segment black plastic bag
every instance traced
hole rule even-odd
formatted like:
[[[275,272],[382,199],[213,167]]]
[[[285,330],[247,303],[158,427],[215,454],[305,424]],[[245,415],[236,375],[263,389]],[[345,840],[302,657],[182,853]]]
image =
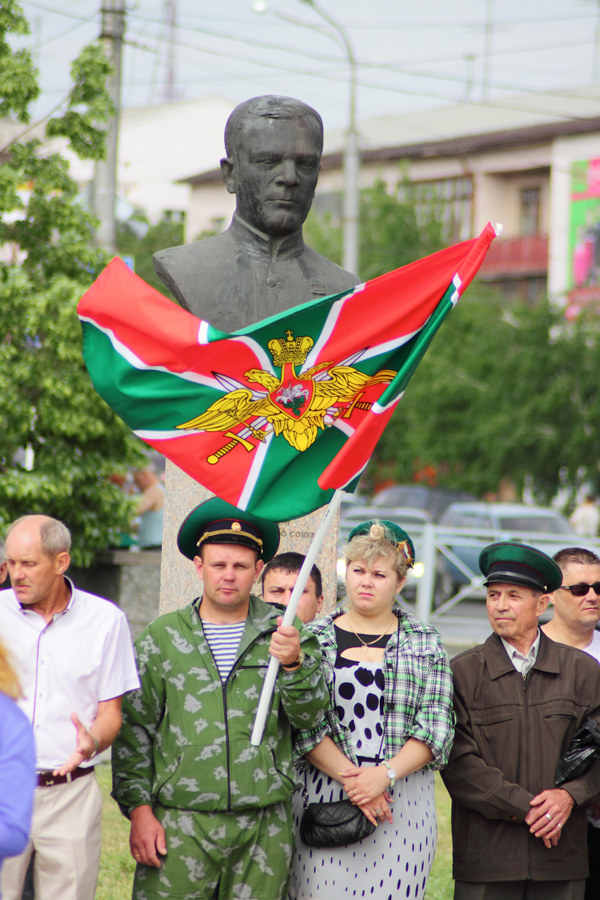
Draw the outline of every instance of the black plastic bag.
[[[558,786],[583,774],[589,769],[594,761],[600,759],[600,723],[595,719],[590,718],[575,732],[569,749],[561,755],[557,765],[555,776],[555,784]]]

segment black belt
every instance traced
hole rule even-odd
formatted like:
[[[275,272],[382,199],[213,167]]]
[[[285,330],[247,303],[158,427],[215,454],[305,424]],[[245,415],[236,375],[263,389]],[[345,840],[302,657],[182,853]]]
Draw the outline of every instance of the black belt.
[[[58,785],[66,783],[86,775],[91,774],[94,770],[94,766],[88,767],[78,767],[71,772],[64,775],[53,775],[52,771],[44,772],[37,773],[37,786],[42,787]]]

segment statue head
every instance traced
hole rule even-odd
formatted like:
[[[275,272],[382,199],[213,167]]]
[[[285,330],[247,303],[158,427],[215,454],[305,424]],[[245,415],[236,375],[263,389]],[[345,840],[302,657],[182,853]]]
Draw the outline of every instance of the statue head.
[[[244,221],[272,237],[282,237],[300,230],[310,209],[318,178],[323,142],[323,125],[320,115],[307,104],[292,98],[269,95],[248,100],[236,107],[228,119],[225,131],[225,142],[227,157],[221,160],[222,176],[228,191],[236,194],[236,210]]]

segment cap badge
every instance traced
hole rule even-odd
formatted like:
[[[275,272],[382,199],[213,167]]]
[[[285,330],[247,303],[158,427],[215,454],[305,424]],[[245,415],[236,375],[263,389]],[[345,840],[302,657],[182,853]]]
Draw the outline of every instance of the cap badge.
[[[231,526],[231,530],[235,532],[241,532],[242,528],[239,522],[233,522]]]

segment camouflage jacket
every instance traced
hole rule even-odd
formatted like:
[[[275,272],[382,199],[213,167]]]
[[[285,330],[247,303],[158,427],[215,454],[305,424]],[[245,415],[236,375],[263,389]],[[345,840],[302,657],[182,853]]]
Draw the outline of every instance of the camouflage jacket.
[[[136,642],[141,689],[127,693],[123,700],[123,725],[112,750],[113,794],[125,814],[138,805],[159,803],[163,807],[204,811],[257,809],[289,798],[294,789],[290,725],[303,729],[319,727],[330,700],[320,670],[321,653],[317,639],[296,619],[305,656],[302,666],[291,672],[280,671],[261,746],[251,747],[250,738],[259,697],[270,658],[268,647],[280,610],[251,596],[248,616],[233,669],[223,683],[203,631],[197,603],[158,618],[143,631]]]

